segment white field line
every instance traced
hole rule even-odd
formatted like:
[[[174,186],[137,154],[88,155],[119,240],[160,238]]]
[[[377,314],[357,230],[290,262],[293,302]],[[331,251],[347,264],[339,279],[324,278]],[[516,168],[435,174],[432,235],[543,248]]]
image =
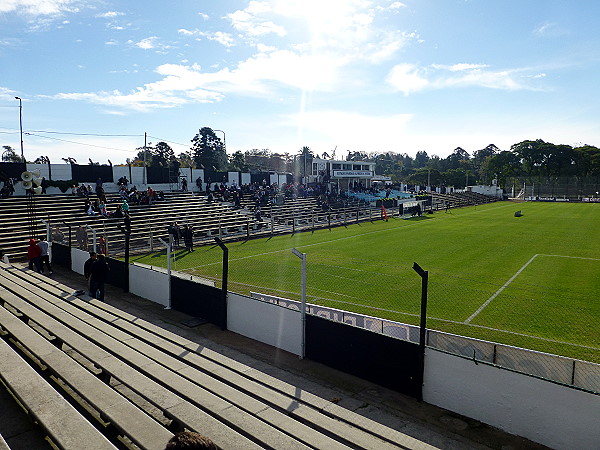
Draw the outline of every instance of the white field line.
[[[540,254],[537,256],[557,257],[561,258],[565,258],[580,259],[585,260],[600,261],[600,258],[581,257],[575,256],[558,255],[548,254]]]
[[[503,291],[539,254],[535,254],[532,258],[515,273],[510,279],[489,298],[468,318],[463,322],[466,324],[470,323],[483,309]]]

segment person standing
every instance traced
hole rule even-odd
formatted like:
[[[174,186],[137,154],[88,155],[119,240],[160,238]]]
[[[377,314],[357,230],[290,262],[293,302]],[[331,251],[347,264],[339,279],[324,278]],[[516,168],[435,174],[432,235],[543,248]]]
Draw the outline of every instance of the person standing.
[[[44,236],[40,238],[37,244],[40,248],[41,252],[40,257],[40,273],[43,273],[44,267],[44,263],[48,269],[49,275],[53,274],[50,262],[49,249],[49,244]]]
[[[183,229],[183,233],[182,231],[185,247],[189,254],[193,249],[193,230],[191,225],[186,224]]]
[[[101,301],[104,301],[104,287],[107,277],[108,273],[110,269],[104,255],[99,254],[96,261],[91,265],[90,276],[90,296],[91,296]]]
[[[96,295],[91,292],[90,282],[91,268],[93,264],[97,259],[97,253],[93,251],[92,251],[90,252],[89,253],[89,258],[84,264],[84,276],[87,282],[88,286],[89,296],[94,297]]]
[[[41,250],[39,246],[37,245],[36,240],[32,238],[29,242],[28,252],[27,250],[28,257],[29,269],[31,270],[35,270],[36,272],[40,272],[41,268],[40,262]]]

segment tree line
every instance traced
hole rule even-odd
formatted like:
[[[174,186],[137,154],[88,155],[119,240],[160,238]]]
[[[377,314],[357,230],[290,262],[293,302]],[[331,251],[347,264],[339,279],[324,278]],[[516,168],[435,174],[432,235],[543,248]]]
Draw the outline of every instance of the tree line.
[[[405,153],[386,152],[380,153],[369,153],[349,150],[344,158],[335,158],[335,150],[331,156],[327,152],[317,155],[307,146],[300,148],[297,153],[274,153],[267,149],[238,150],[228,155],[224,143],[210,127],[203,127],[191,140],[191,148],[177,155],[168,143],[160,142],[139,148],[135,157],[127,162],[133,166],[170,167],[176,170],[182,167],[202,168],[215,171],[270,172],[305,174],[309,172],[313,158],[375,162],[375,174],[391,177],[392,181],[423,185],[464,187],[475,184],[490,184],[495,179],[501,187],[511,177],[581,177],[600,176],[600,149],[590,145],[577,145],[555,144],[541,140],[526,140],[512,145],[509,150],[502,150],[493,144],[470,154],[460,146],[444,159],[419,150],[413,158]],[[21,158],[10,146],[4,146],[2,161],[21,162]],[[78,163],[73,157],[61,158],[68,163]],[[42,163],[47,162],[47,157],[41,157],[32,162]],[[90,159],[89,164],[99,164]]]

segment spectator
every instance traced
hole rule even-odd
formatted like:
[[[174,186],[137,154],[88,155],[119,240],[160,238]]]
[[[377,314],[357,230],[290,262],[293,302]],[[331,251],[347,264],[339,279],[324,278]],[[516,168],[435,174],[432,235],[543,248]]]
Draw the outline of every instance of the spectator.
[[[100,254],[105,255],[107,254],[107,248],[106,241],[103,235],[100,235],[98,241],[98,247]]]
[[[37,244],[40,248],[41,253],[40,254],[40,273],[43,273],[44,269],[44,263],[48,269],[49,275],[53,274],[50,262],[49,249],[49,244],[44,236],[40,238]]]
[[[37,272],[41,272],[41,266],[40,262],[41,250],[39,246],[37,245],[36,240],[32,238],[29,242],[28,253],[27,251],[28,257],[29,269]]]
[[[199,190],[199,192],[202,192],[202,179],[203,178],[199,177],[196,180],[196,184]]]
[[[176,450],[195,449],[218,450],[218,446],[209,438],[197,432],[178,432],[169,440],[164,450]]]
[[[169,228],[168,233],[173,236],[173,243],[174,247],[179,247],[179,244],[181,235],[181,231],[177,222],[174,222]]]
[[[90,296],[91,296],[101,301],[104,301],[104,287],[108,273],[110,269],[107,263],[104,255],[99,254],[96,261],[91,265],[90,276]]]
[[[187,178],[182,178],[182,190],[183,192],[187,192],[188,188]]]
[[[42,189],[41,194],[45,194],[48,192],[46,191],[49,184],[45,177],[42,177],[41,182],[41,187]]]
[[[90,293],[90,296],[93,296],[91,292],[91,287],[90,289],[89,282],[91,273],[91,269],[92,265],[96,260],[97,256],[96,252],[92,251],[90,252],[89,253],[90,257],[89,258],[84,264],[84,276],[88,284],[88,289]]]
[[[126,199],[124,199],[122,205],[122,210],[125,212],[123,213],[128,213],[129,211],[129,205]]]
[[[186,224],[183,229],[183,233],[182,231],[185,247],[185,248],[188,252],[189,253],[193,251],[193,230],[191,225]]]

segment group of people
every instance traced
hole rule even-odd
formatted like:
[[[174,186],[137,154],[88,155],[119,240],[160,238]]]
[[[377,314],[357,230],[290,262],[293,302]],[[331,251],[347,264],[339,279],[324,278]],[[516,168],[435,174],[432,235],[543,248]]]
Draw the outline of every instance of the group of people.
[[[50,275],[52,275],[52,268],[50,262],[49,251],[50,243],[43,237],[38,238],[40,239],[31,238],[29,242],[27,253],[28,257],[29,269],[34,270],[39,273],[44,273],[44,265],[45,265]]]
[[[171,250],[175,248],[180,247],[180,241],[183,240],[185,248],[188,253],[193,251],[193,241],[194,233],[192,225],[186,224],[184,226],[180,226],[177,222],[173,222],[173,224],[168,227],[168,232],[172,237],[173,246]]]

